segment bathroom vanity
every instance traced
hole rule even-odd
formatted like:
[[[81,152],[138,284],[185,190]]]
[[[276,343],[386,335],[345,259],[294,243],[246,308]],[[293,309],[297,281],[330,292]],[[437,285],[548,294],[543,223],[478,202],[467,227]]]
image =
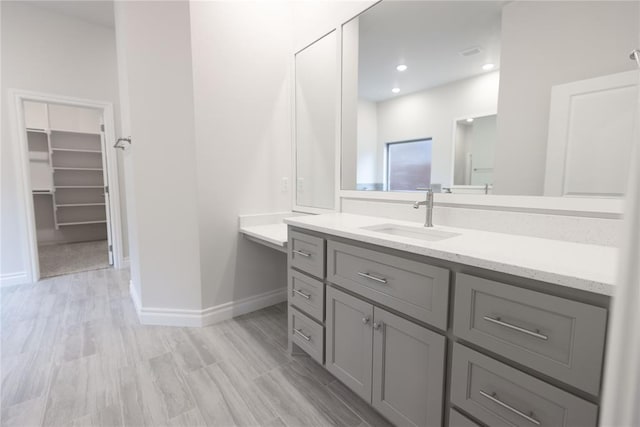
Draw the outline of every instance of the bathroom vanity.
[[[394,424],[422,426],[597,426],[608,312],[611,297],[616,253],[614,248],[447,227],[424,228],[417,224],[349,214],[329,214],[285,219],[289,227],[288,262],[289,345],[292,353],[304,351]]]

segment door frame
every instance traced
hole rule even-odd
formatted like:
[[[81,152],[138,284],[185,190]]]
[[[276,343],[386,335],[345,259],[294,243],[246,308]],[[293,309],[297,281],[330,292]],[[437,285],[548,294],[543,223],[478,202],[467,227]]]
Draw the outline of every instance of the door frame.
[[[96,109],[102,112],[104,128],[106,169],[108,179],[105,185],[109,186],[109,212],[114,262],[113,267],[118,269],[124,266],[119,187],[118,177],[117,154],[115,149],[109,149],[109,141],[115,141],[115,128],[113,104],[109,102],[92,100],[16,89],[9,89],[9,117],[11,125],[11,136],[14,153],[14,164],[16,168],[17,191],[20,202],[17,207],[18,213],[23,220],[21,225],[24,232],[23,256],[26,262],[28,282],[32,283],[40,280],[40,275],[34,206],[31,188],[31,179],[30,175],[28,145],[24,113],[24,101],[31,101]]]

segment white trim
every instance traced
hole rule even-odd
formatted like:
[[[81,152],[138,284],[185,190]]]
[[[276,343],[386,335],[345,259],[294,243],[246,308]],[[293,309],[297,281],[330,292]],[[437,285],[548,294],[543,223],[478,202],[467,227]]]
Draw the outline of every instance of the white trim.
[[[24,229],[27,242],[23,256],[29,268],[27,282],[35,282],[40,278],[35,220],[30,178],[27,139],[24,120],[23,101],[29,101],[69,105],[97,109],[102,111],[105,128],[104,135],[106,143],[106,150],[108,181],[110,196],[109,212],[112,226],[112,240],[115,268],[122,268],[123,258],[122,237],[117,159],[115,150],[109,149],[111,141],[115,140],[115,130],[113,106],[110,102],[99,101],[14,89],[8,89],[9,115],[12,131],[12,139],[14,147],[14,163],[17,169],[18,194],[22,202],[18,207],[18,214],[24,221],[21,225]]]
[[[23,271],[24,272],[9,273],[0,275],[0,287],[5,287],[9,286],[20,285],[29,283],[29,278],[27,272]]]
[[[201,310],[178,309],[162,308],[147,308],[139,306],[139,301],[132,286],[130,286],[130,293],[138,314],[141,323],[145,325],[155,325],[189,327],[202,327],[223,321],[273,305],[287,300],[286,291],[286,287],[235,301],[228,302]]]
[[[438,193],[433,195],[436,206],[446,206],[464,208],[513,211],[535,213],[605,218],[620,218],[623,212],[624,204],[624,199],[600,198],[548,197],[540,196],[518,196],[471,194],[454,194]],[[421,192],[387,192],[342,190],[339,195],[343,199],[360,199],[393,202],[412,202],[424,197]]]

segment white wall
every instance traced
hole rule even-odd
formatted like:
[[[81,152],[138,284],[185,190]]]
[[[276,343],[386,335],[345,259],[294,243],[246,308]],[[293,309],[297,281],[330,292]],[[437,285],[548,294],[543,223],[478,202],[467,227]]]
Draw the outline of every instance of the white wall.
[[[198,206],[203,306],[209,307],[286,287],[286,255],[247,240],[238,233],[238,214],[246,214],[285,211],[291,209],[291,192],[281,190],[281,177],[288,177],[291,190],[293,180],[291,174],[290,68],[292,59],[290,11],[285,2],[191,2],[191,36],[193,52],[193,62],[198,193]]]
[[[23,2],[1,1],[1,51],[2,59],[1,70],[2,130],[0,235],[1,241],[0,269],[2,276],[20,274],[31,268],[26,263],[26,246],[25,223],[15,214],[23,200],[18,197],[17,180],[8,107],[8,89],[12,88],[110,102],[114,104],[115,113],[118,117],[118,89],[114,29],[92,24],[51,11],[27,5]],[[126,221],[123,221],[123,245],[126,256],[128,246]],[[121,208],[124,218],[126,210],[123,202]],[[120,180],[121,187],[124,181],[122,174]]]
[[[188,1],[171,1],[167,2],[116,2],[116,30],[118,34],[119,75],[125,88],[123,98],[128,100],[123,122],[130,131],[133,143],[126,155],[127,169],[131,182],[127,185],[128,199],[132,204],[130,211],[132,278],[137,299],[143,307],[179,310],[198,310],[202,309],[196,161],[196,148],[189,8]]]
[[[637,66],[628,57],[630,51],[636,47],[639,30],[638,13],[639,2],[610,1],[580,2],[540,2],[527,1],[509,3],[503,10],[502,25],[501,74],[498,119],[498,144],[496,148],[495,178],[494,194],[543,195],[551,86],[633,69]]]
[[[438,183],[448,187],[452,185],[452,149],[454,134],[454,120],[466,117],[473,117],[495,113],[497,108],[499,72],[495,71],[485,74],[428,90],[393,98],[378,103],[377,113],[378,119],[378,162],[381,170],[385,143],[429,138],[433,139],[431,183]]]

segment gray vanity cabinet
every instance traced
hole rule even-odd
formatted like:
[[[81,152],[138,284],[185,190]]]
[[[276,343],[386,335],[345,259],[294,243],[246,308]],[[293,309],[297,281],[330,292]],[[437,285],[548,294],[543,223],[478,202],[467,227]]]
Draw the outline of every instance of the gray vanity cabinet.
[[[308,233],[289,229],[289,351],[303,350],[395,425],[429,427],[513,426],[588,427],[597,425],[598,408],[606,334],[608,300],[554,291],[544,283],[522,283],[511,277],[492,274],[492,281],[454,263],[440,263],[435,267],[428,258],[403,257],[401,253],[313,232]]]
[[[382,414],[395,424],[413,426],[440,426],[442,422],[442,411],[445,353],[445,337],[334,288],[327,287],[326,338],[326,368],[361,397],[372,404]]]

